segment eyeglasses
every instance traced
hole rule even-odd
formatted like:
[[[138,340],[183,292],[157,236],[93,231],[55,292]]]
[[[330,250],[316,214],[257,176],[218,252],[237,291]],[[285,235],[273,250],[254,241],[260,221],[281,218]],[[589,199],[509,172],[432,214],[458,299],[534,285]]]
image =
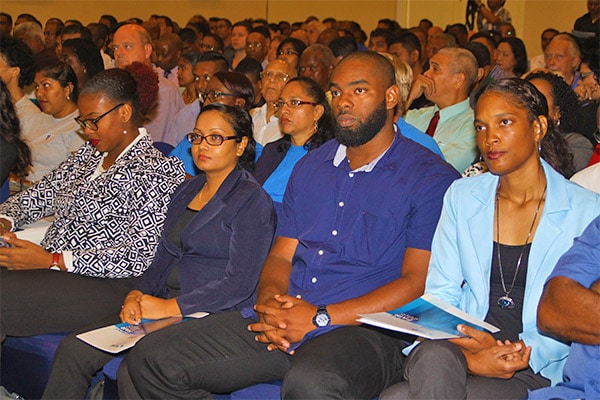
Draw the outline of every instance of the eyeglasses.
[[[224,97],[237,97],[236,95],[228,93],[225,93],[218,90],[212,90],[204,94],[205,98],[207,98],[212,102],[217,101],[219,98]]]
[[[124,105],[126,103],[120,103],[115,106],[106,112],[99,116],[93,119],[81,119],[81,117],[78,117],[74,118],[75,120],[80,126],[82,129],[88,128],[89,130],[96,131],[98,130],[98,125],[97,125],[100,120],[107,115],[118,108]]]
[[[214,51],[214,45],[201,43],[199,46],[202,49],[210,51]]]
[[[296,55],[296,56],[300,55],[295,51],[290,49],[286,50],[282,50],[277,53],[279,57],[280,56],[285,56],[283,55],[291,56]]]
[[[208,145],[213,146],[220,146],[225,140],[229,140],[236,139],[236,136],[223,136],[215,134],[204,136],[200,134],[196,133],[188,133],[186,136],[189,142],[194,145],[197,144],[197,145],[201,144],[204,139]]]
[[[260,75],[261,79],[266,80],[274,79],[277,80],[285,82],[289,79],[289,74],[284,73],[280,72],[266,71],[264,71],[260,73]]]
[[[594,75],[594,72],[592,71],[588,71],[590,72],[585,72],[578,74],[580,75],[580,79],[584,79],[591,75]]]
[[[273,104],[275,109],[278,109],[276,110],[282,109],[284,105],[286,105],[291,108],[297,108],[302,105],[310,105],[314,106],[318,105],[318,103],[309,101],[304,101],[296,99],[293,99],[286,101],[279,99],[281,100],[279,100]]]
[[[247,42],[246,45],[247,48],[251,49],[255,48],[258,49],[262,47],[262,43],[260,42]]]

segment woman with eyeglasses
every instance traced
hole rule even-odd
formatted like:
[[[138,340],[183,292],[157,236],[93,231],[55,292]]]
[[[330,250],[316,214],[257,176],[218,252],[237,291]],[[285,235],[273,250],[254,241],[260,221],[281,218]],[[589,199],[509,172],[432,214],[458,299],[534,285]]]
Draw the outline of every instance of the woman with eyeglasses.
[[[253,86],[245,75],[235,72],[217,72],[208,82],[205,93],[203,94],[204,100],[203,107],[213,103],[219,103],[242,108],[248,111],[252,103],[254,96]],[[183,161],[187,173],[190,177],[198,175],[199,171],[193,160],[191,151],[192,145],[186,136],[171,153],[170,156],[174,156]]]
[[[0,206],[0,235],[11,247],[0,249],[0,277],[1,315],[0,336],[29,336],[52,332],[74,331],[119,307],[123,298],[151,264],[162,230],[171,196],[184,177],[183,167],[178,160],[167,158],[154,148],[151,140],[142,125],[144,112],[154,101],[158,92],[158,81],[151,68],[137,62],[124,69],[112,69],[101,72],[91,79],[81,92],[78,102],[81,114],[76,119],[89,139],[80,149],[29,189],[13,196]],[[15,229],[49,215],[55,216],[40,245],[16,238]]]
[[[306,48],[305,43],[295,38],[287,38],[281,41],[277,49],[277,58],[285,61],[293,68],[299,73],[299,60],[301,55]]]
[[[253,305],[255,301],[255,291],[261,268],[271,246],[274,235],[276,216],[268,196],[247,170],[252,167],[254,156],[254,141],[251,135],[251,120],[247,112],[239,107],[214,103],[204,107],[198,118],[193,132],[187,135],[191,143],[194,162],[204,173],[183,183],[177,190],[168,211],[164,231],[152,264],[133,290],[125,296],[120,308],[116,306],[106,318],[80,331],[84,331],[121,322],[139,324],[142,318],[158,319],[166,317],[188,315],[200,311],[212,313],[237,310]],[[84,398],[93,374],[115,356],[83,343],[73,334],[62,341],[56,353],[50,379],[43,398]],[[177,340],[168,327],[149,334],[164,343],[163,350],[169,352],[169,343]],[[125,384],[119,374],[119,385]]]
[[[262,107],[254,108],[251,112],[253,123],[254,138],[256,141],[256,159],[258,160],[265,145],[279,139],[283,136],[279,128],[279,121],[276,112],[275,104],[279,99],[282,91],[287,81],[297,75],[296,70],[289,65],[286,61],[278,59],[269,63],[263,72],[261,72],[261,92],[265,103]]]
[[[280,139],[266,145],[261,156],[257,162],[253,175],[273,200],[276,211],[280,212],[286,186],[294,166],[304,155],[320,146],[333,137],[333,131],[331,109],[325,94],[318,84],[309,78],[297,77],[290,80],[285,86],[279,99],[275,104],[278,113],[280,129],[284,136]]]

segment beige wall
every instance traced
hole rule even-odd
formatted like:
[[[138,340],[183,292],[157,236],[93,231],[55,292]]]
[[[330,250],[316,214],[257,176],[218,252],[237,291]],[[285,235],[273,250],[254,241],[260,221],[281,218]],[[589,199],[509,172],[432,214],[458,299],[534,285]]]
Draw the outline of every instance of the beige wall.
[[[135,16],[145,19],[152,14],[167,14],[179,23],[184,24],[192,14],[202,14],[206,17],[215,15],[227,17],[234,22],[249,17],[256,18],[261,17],[276,22],[285,19],[291,22],[304,19],[311,14],[322,19],[331,16],[341,19],[353,19],[360,23],[367,34],[373,29],[380,18],[394,18],[404,27],[416,25],[421,18],[429,18],[437,25],[444,27],[448,24],[458,22],[464,23],[467,0],[284,0],[172,0],[168,1],[148,0],[117,1],[113,0],[1,0],[0,9],[11,14],[14,18],[20,13],[31,13],[43,22],[48,18],[56,16],[66,19],[78,19],[87,24],[98,20],[99,15],[106,13],[115,15],[120,20]],[[571,29],[575,19],[586,12],[585,0],[507,0],[506,6],[511,12],[517,33],[525,42],[531,57],[541,53],[539,37],[544,28],[551,26],[561,31]]]

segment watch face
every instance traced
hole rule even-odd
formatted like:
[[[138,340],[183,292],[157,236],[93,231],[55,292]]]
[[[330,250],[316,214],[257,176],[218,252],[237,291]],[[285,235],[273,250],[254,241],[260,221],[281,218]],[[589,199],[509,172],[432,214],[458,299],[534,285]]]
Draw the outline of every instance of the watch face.
[[[324,313],[316,315],[315,320],[316,324],[321,327],[326,326],[327,326],[329,322],[329,317],[325,314]]]

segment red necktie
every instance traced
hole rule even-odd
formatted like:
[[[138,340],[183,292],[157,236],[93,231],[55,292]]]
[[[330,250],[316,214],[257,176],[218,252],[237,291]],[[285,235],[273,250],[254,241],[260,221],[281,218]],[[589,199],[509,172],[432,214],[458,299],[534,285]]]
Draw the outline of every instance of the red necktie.
[[[433,116],[425,133],[432,137],[433,137],[439,121],[439,111],[436,111]]]
[[[597,144],[595,148],[592,156],[589,162],[588,166],[590,166],[600,162],[600,143],[598,144]]]

